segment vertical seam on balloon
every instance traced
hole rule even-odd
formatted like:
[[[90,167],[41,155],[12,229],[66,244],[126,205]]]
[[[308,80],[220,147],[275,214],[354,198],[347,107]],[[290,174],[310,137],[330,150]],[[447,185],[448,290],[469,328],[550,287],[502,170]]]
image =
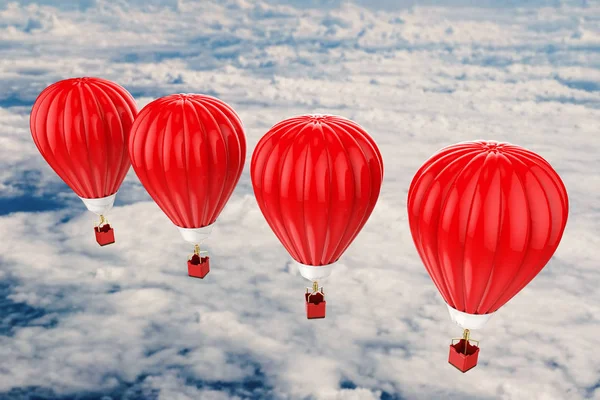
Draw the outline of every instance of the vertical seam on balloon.
[[[240,175],[242,170],[243,170],[246,150],[245,135],[245,131],[243,123],[233,108],[226,103],[216,98],[206,95],[202,95],[205,99],[206,104],[208,104],[219,111],[232,128],[232,132],[236,133],[234,136],[239,145],[240,151],[240,156],[238,170],[236,175]],[[240,130],[236,129],[236,124],[231,120],[233,120],[239,124]],[[227,151],[229,147],[227,142],[225,141]],[[227,154],[229,154],[228,150]]]
[[[63,144],[65,152],[68,156],[66,158],[69,165],[71,167],[69,177],[75,179],[69,179],[74,187],[71,188],[75,190],[73,191],[83,194],[88,192],[85,189],[85,185],[81,182],[80,176],[76,173],[77,170],[72,162],[68,149],[65,131],[65,116],[66,114],[64,104],[63,104],[61,117],[60,120],[61,125],[59,131],[63,138]],[[63,100],[66,101],[72,93],[73,87],[70,87],[66,92],[65,96]],[[61,94],[65,93],[65,91],[61,91],[57,97],[53,100],[53,104],[58,99]],[[89,196],[81,196],[80,197],[86,198]],[[82,121],[83,125],[84,123],[83,119]]]
[[[308,238],[306,223],[306,180],[307,168],[308,156],[311,149],[310,138],[307,143],[306,149],[306,153],[304,159],[303,173],[302,182],[302,194],[301,192],[302,200],[302,228],[304,240],[304,244],[303,249],[305,249],[309,260],[308,264],[315,265],[314,256],[313,252],[311,248],[311,244]],[[314,132],[314,126],[311,122],[305,126],[312,126],[312,132]]]
[[[88,130],[86,124],[86,116],[88,115],[88,111],[83,98],[82,84],[76,86],[78,92],[81,105],[82,119],[82,125],[83,129],[82,136],[85,142],[85,147],[87,151],[88,157],[86,157],[88,162],[88,173],[87,175],[90,180],[91,188],[92,198],[99,197],[103,197],[96,194],[97,190],[96,183],[94,176],[93,169],[89,155],[89,146],[87,134]],[[63,127],[63,134],[65,137],[65,144],[66,142],[66,135]],[[84,178],[81,183],[84,184],[85,180]],[[64,119],[64,113],[63,115],[63,121]]]
[[[243,171],[245,158],[245,139],[243,131],[243,125],[239,119],[235,117],[235,112],[229,107],[225,107],[225,102],[218,105],[207,102],[207,104],[216,109],[223,119],[223,123],[227,125],[232,134],[228,136],[225,135],[219,123],[219,131],[224,143],[227,162],[227,173],[226,178],[223,183],[219,200],[213,213],[211,220],[216,220],[221,212],[225,208],[237,185]],[[237,160],[232,159],[231,154],[232,147],[229,140],[236,141],[235,147],[238,152]],[[238,120],[241,131],[238,131],[237,127],[233,120]],[[236,170],[230,171],[230,166],[236,162]]]
[[[94,92],[91,88],[92,87],[99,89],[91,83],[88,85],[86,85],[86,89],[90,92],[91,96],[95,103],[98,111],[100,115],[102,122],[102,127],[104,135],[104,140],[105,146],[103,154],[104,154],[106,161],[103,186],[100,190],[99,196],[102,197],[112,195],[112,185],[108,186],[108,180],[110,167],[109,163],[111,158],[106,154],[112,151],[111,147],[108,142],[106,133],[111,130],[106,120],[104,110],[100,105],[98,100]],[[91,158],[88,147],[88,160],[91,160]],[[109,134],[112,140],[112,133]],[[110,103],[110,97],[109,100]]]
[[[223,101],[215,97],[203,94],[202,97],[204,98],[205,102],[217,108],[225,115],[229,117],[233,117],[239,124],[243,131],[244,127],[242,120],[232,107]],[[222,106],[227,112],[220,109]]]
[[[231,177],[230,167],[231,163],[229,151],[230,150],[229,145],[228,138],[224,135],[220,125],[220,118],[218,120],[214,113],[214,110],[210,110],[209,106],[214,108],[219,113],[224,114],[218,117],[223,117],[226,123],[231,124],[227,115],[222,111],[220,107],[215,106],[207,102],[208,105],[203,103],[202,106],[207,112],[213,120],[215,124],[216,130],[221,137],[223,142],[225,158],[225,177],[221,180],[219,194],[210,215],[209,222],[211,223],[216,220],[218,216],[226,204],[222,202],[227,184]],[[235,187],[232,187],[232,193],[233,191]],[[235,132],[234,128],[231,132]]]
[[[246,151],[245,133],[243,123],[233,108],[226,103],[208,96],[206,103],[215,108],[222,116],[233,134],[228,138],[234,139],[236,143],[236,147],[239,151],[237,162],[237,167],[235,171],[227,175],[227,179],[231,181],[229,186],[224,185],[222,194],[220,198],[219,206],[215,211],[214,219],[216,219],[223,208],[226,206],[227,202],[232,195],[241,177],[245,165]],[[228,162],[228,166],[235,161],[230,158],[230,153],[231,147],[229,142],[225,140],[225,136],[221,130],[221,134],[224,140]],[[239,130],[237,125],[235,124],[239,124]]]
[[[549,260],[542,265],[540,269],[535,276],[528,281],[526,275],[516,287],[515,293],[511,297],[506,300],[505,304],[523,289],[534,278],[542,270]],[[552,208],[546,192],[543,187],[540,181],[535,174],[532,173],[531,176],[537,181],[546,202],[548,212],[549,216],[549,221],[552,221]],[[550,230],[545,238],[544,247],[547,247],[551,234]],[[528,157],[524,157],[529,161],[535,164],[539,167],[540,166]],[[516,272],[515,277],[519,274],[520,270],[522,269],[523,263],[522,263],[518,271]],[[520,160],[523,164],[530,168],[526,163]],[[533,221],[531,221],[531,225],[531,229],[533,229]],[[508,288],[502,293],[504,294]],[[525,156],[527,154],[521,154]],[[529,219],[531,220],[531,214]],[[531,241],[531,236],[529,241]]]
[[[182,114],[183,136],[183,146],[184,168],[184,172],[186,184],[187,192],[186,190],[187,198],[187,207],[191,212],[191,224],[188,226],[195,226],[198,216],[196,212],[196,208],[192,204],[190,194],[190,188],[189,173],[188,169],[189,165],[188,160],[188,150],[186,136],[190,133],[187,121],[186,104],[185,98],[181,103]],[[193,108],[192,103],[189,107]],[[193,152],[193,147],[191,147],[191,148]]]
[[[177,207],[175,207],[171,195],[171,191],[168,184],[168,180],[165,173],[164,160],[164,144],[166,137],[166,129],[169,125],[170,120],[172,117],[172,113],[169,106],[171,102],[161,103],[161,105],[166,105],[154,115],[153,123],[160,118],[163,114],[167,114],[167,123],[160,129],[156,128],[157,136],[156,144],[160,148],[155,149],[158,156],[159,154],[158,161],[161,168],[157,172],[157,181],[161,184],[161,188],[166,201],[164,205],[171,211],[166,213],[167,215],[171,214],[175,221],[170,218],[176,226],[183,227],[184,223],[179,214]],[[144,149],[144,153],[146,153],[145,148]],[[162,133],[162,139],[160,136]]]
[[[206,173],[207,181],[206,185],[203,189],[205,193],[207,193],[212,182],[211,177],[210,165],[212,160],[212,155],[210,151],[210,146],[206,143],[209,143],[208,136],[205,126],[197,111],[196,106],[201,106],[200,102],[190,98],[189,100],[194,104],[193,110],[199,125],[199,133],[202,137],[201,146],[205,148],[208,155],[208,160],[203,164],[205,169],[208,171]],[[201,212],[199,209],[200,217],[199,215],[200,226],[205,226],[204,221],[208,218],[206,217],[208,205],[210,201],[210,197],[205,194]]]
[[[222,139],[225,150],[225,175],[221,182],[219,194],[216,198],[217,199],[210,213],[209,223],[213,223],[217,219],[219,214],[225,206],[223,195],[225,192],[227,182],[230,178],[231,173],[229,169],[231,162],[229,152],[229,144],[221,129],[220,124],[213,112],[214,110],[208,108],[207,105],[197,100],[198,105],[202,107],[213,120],[217,129],[216,129]],[[217,106],[207,101],[207,104],[221,114],[220,117],[223,117],[226,122],[231,125],[232,131],[237,138],[235,127],[230,121],[227,114]],[[234,185],[231,192],[232,194],[235,187],[235,182],[232,182]],[[211,161],[212,159],[212,153],[211,155]]]
[[[540,186],[545,201],[547,206],[547,212],[549,217],[550,225],[552,229],[552,220],[553,222],[552,213],[552,207],[546,191],[545,191],[543,186],[541,182],[537,176],[532,173],[531,176],[538,182],[539,188]],[[544,242],[544,249],[548,246],[549,241],[551,237],[551,229],[548,232]],[[519,292],[524,287],[529,283],[529,281],[525,282],[526,276],[525,279],[519,284],[518,289],[515,294]],[[540,272],[545,266],[550,259],[542,265],[540,269],[536,274]],[[535,276],[531,278],[531,280],[535,278]],[[532,159],[528,161],[533,162]],[[532,227],[533,229],[533,222]]]
[[[79,182],[78,177],[73,170],[75,169],[70,157],[66,157],[69,165],[67,168],[63,169],[61,165],[60,169],[63,171],[63,177],[61,177],[74,192],[78,195],[84,193]],[[50,100],[48,107],[49,112],[56,101],[58,103],[60,96],[64,96],[63,100],[66,100],[67,96],[70,92],[68,90],[65,96],[65,90],[61,90],[59,89],[56,96]],[[61,126],[58,130],[63,137],[63,144],[65,152],[67,152],[66,143],[66,138],[64,134],[64,106],[62,109],[63,113],[60,119]],[[48,115],[46,115],[46,131],[48,131]],[[57,161],[54,150],[53,148],[51,151],[55,161]],[[60,163],[56,164],[60,166]],[[53,126],[53,131],[55,131]]]
[[[498,249],[500,241],[502,234],[502,226],[504,219],[504,194],[501,186],[500,189],[500,208],[498,218],[499,218],[497,232],[496,243],[494,249],[494,253],[490,270],[487,281],[486,286],[477,304],[476,314],[487,314],[489,311],[489,309],[485,310],[481,310],[480,308],[484,301],[491,287],[491,282],[495,279],[493,279],[496,268]],[[501,152],[497,153],[499,158],[506,158]],[[496,164],[499,171],[501,181],[502,179],[501,171]],[[499,163],[500,159],[496,162]]]
[[[154,200],[154,196],[150,192],[154,193],[152,190],[145,187],[140,174],[142,175],[146,182],[148,178],[144,150],[147,139],[147,135],[146,134],[148,129],[149,123],[145,126],[145,132],[140,136],[140,128],[149,118],[152,122],[150,108],[144,107],[136,117],[131,127],[131,131],[128,144],[130,158],[134,171],[138,178],[141,184]],[[137,140],[141,140],[141,146],[137,146]],[[142,153],[140,160],[138,152]],[[139,136],[142,139],[138,139]],[[141,147],[141,151],[140,151],[139,147]]]
[[[281,174],[282,166],[285,162],[285,161],[291,150],[295,141],[305,127],[305,126],[300,127],[301,123],[297,123],[292,125],[292,129],[298,128],[298,130],[291,139],[288,143],[278,163],[278,169],[280,172],[279,177],[280,183],[282,179]],[[288,231],[285,223],[284,218],[280,218],[283,222],[281,223],[281,227],[286,237],[290,247],[292,248],[295,255],[298,261],[302,263],[303,253],[299,251],[294,241],[291,237]],[[276,197],[277,201],[275,208],[279,216],[283,217],[283,214],[281,206],[281,185],[278,185],[277,188],[278,193]],[[264,167],[266,169],[267,162]],[[264,180],[264,173],[263,178]]]
[[[284,165],[291,150],[294,146],[296,142],[301,140],[303,133],[310,125],[309,123],[305,123],[299,130],[293,139],[292,139],[287,151],[283,158],[280,161],[280,170],[282,165]],[[296,251],[301,257],[301,258],[310,260],[310,253],[308,251],[304,246],[299,246],[301,251]],[[304,181],[303,179],[302,192],[301,194],[303,198],[302,203],[303,216],[301,220],[303,227],[303,231],[305,231],[304,206]],[[287,234],[288,238],[290,237],[285,221],[282,225]],[[298,248],[296,245],[294,240],[290,240],[290,241],[294,247]],[[278,206],[281,212],[281,201],[278,201]],[[279,192],[281,194],[281,186],[278,186]],[[281,196],[278,196],[280,200]],[[307,260],[306,263],[310,263]],[[305,169],[304,173],[307,171]],[[305,257],[308,255],[309,257]]]
[[[136,170],[136,164],[134,164],[134,170],[137,174],[139,170],[148,186],[143,185],[142,179],[138,174],[138,177],[142,185],[160,209],[167,215],[171,222],[178,226],[177,222],[172,219],[168,200],[164,202],[162,197],[158,194],[161,190],[155,190],[152,186],[151,181],[158,183],[159,189],[163,189],[163,193],[165,188],[161,181],[159,172],[156,175],[156,179],[151,179],[148,174],[148,166],[146,160],[146,144],[148,136],[149,127],[160,117],[161,113],[155,113],[154,110],[160,100],[161,105],[165,103],[159,99],[147,105],[151,106],[142,110],[145,113],[140,113],[140,118],[135,120],[135,135],[132,135],[131,142],[132,150],[135,152],[134,146],[140,131],[136,129],[149,119],[148,123],[145,130],[140,132],[144,133],[139,140],[142,140],[141,154],[140,164]],[[157,134],[160,134],[160,130],[156,129]],[[160,158],[158,162],[162,164]],[[158,144],[158,139],[155,143]],[[175,219],[178,216],[174,215]]]
[[[538,166],[543,169],[557,187],[561,200],[565,205],[568,210],[568,197],[566,189],[564,183],[558,174],[554,170],[550,163],[545,159],[539,155],[518,146],[513,145],[509,148],[512,153],[517,153],[525,156],[528,158]],[[553,171],[553,173],[547,172],[549,171]]]
[[[160,158],[161,164],[161,171],[160,171],[165,183],[166,192],[173,210],[181,225],[185,227],[186,223],[185,217],[179,212],[181,211],[177,205],[177,203],[172,196],[173,192],[169,185],[169,181],[166,175],[165,164],[164,165],[166,151],[165,150],[165,144],[168,132],[172,140],[172,123],[173,115],[176,110],[173,110],[173,107],[169,107],[167,120],[162,131],[163,136],[162,137],[161,152],[162,154]]]
[[[58,93],[59,96],[61,92],[59,84],[54,84],[49,86],[39,95],[34,104],[35,112],[30,115],[30,128],[34,142],[38,148],[38,150],[51,169],[73,190],[76,185],[73,185],[72,181],[65,171],[56,161],[55,155],[52,151],[44,152],[45,147],[50,147],[47,135],[38,134],[37,126],[40,109],[45,104],[44,112],[42,112],[42,116],[45,116],[39,123],[43,128],[44,133],[47,133],[48,129],[48,112]],[[44,138],[45,144],[48,146],[42,146],[41,138]],[[53,162],[52,164],[48,160],[49,156]],[[55,97],[51,97],[52,93]]]
[[[328,246],[324,246],[330,241],[330,226],[332,206],[332,198],[333,198],[331,189],[333,177],[332,169],[331,155],[328,142],[327,142],[324,131],[322,125],[319,126],[325,147],[325,152],[327,156],[327,167],[328,179],[327,186],[329,186],[328,196],[328,200],[326,231],[322,253],[320,256],[319,264],[326,264],[328,260],[327,256],[328,250]]]
[[[128,143],[129,154],[132,165],[137,176],[136,166],[137,162],[133,160],[137,158],[135,145],[137,136],[139,132],[138,128],[146,121],[150,115],[149,108],[144,107],[138,114],[134,120],[131,127],[130,132]],[[145,136],[141,138],[145,144],[147,138]],[[145,165],[145,160],[141,159],[144,163]],[[142,110],[144,113],[142,114]]]
[[[514,279],[519,273],[524,263],[527,258],[529,251],[529,245],[531,241],[532,235],[532,225],[531,212],[529,204],[527,200],[527,193],[524,182],[523,184],[517,170],[515,168],[515,176],[521,187],[525,198],[525,206],[527,210],[527,218],[528,222],[527,227],[527,237],[525,245],[526,250],[521,259],[521,263],[512,276],[512,279],[507,282],[504,287],[499,293],[496,300],[494,302],[490,307],[489,312],[491,313],[497,311],[502,305],[496,307],[496,305],[505,295],[507,291],[511,286]],[[513,164],[511,159],[512,155],[508,152],[504,152],[506,157],[512,165]],[[502,303],[506,305],[506,302]],[[520,162],[518,159],[516,161]]]
[[[469,210],[465,226],[466,231],[465,234],[465,243],[468,232],[470,223],[470,221],[473,209],[473,203],[477,194],[477,189],[479,186],[482,173],[486,161],[490,154],[488,153],[482,164],[479,169],[477,179],[471,200],[469,204]],[[463,310],[468,313],[467,308],[466,280],[465,269],[466,242],[463,248],[463,253],[461,265],[462,267],[462,281],[463,285],[462,289],[463,293]]]
[[[568,197],[564,183],[548,162],[540,156],[525,149],[515,146],[510,148],[511,153],[516,153],[522,156],[540,168],[542,171],[549,179],[559,195],[564,214],[568,216]],[[549,172],[553,170],[553,174]]]
[[[369,168],[369,204],[366,208],[353,239],[355,238],[367,222],[373,211],[380,194],[383,183],[383,162],[380,153],[374,140],[359,125],[352,121],[340,118],[336,118],[333,123],[344,128],[357,143],[360,150],[364,157],[365,163]],[[375,155],[378,160],[378,167],[380,179],[377,185],[375,183],[372,178],[372,172],[370,162],[365,151],[365,147],[370,149]]]
[[[201,146],[205,148],[208,155],[208,159],[203,165],[206,170],[207,184],[203,189],[206,193],[212,185],[212,177],[210,165],[213,164],[213,159],[207,130],[203,120],[200,117],[196,108],[199,107],[203,108],[206,113],[210,115],[210,113],[202,104],[198,99],[190,98],[188,99],[195,107],[192,107],[200,128],[200,135],[202,135],[202,142]],[[208,220],[207,214],[211,210],[207,210],[210,202],[210,196],[205,195],[202,207],[202,211],[200,211],[200,227],[209,225],[211,221],[205,224],[204,221]]]
[[[261,168],[258,173],[253,175],[260,187],[260,197],[263,204],[265,204],[263,191],[264,185],[266,167],[270,159],[269,157],[262,157],[262,149],[270,139],[274,141],[273,147],[275,147],[281,140],[283,136],[288,134],[300,124],[296,123],[290,123],[283,125],[286,121],[275,125],[260,139],[254,150],[252,158],[254,161],[254,157],[262,159],[266,158]],[[283,225],[283,232],[279,229],[274,229],[266,214],[263,213],[268,224],[272,229],[275,234],[286,249],[294,259],[299,259],[297,251],[293,245],[285,228]],[[277,207],[270,208],[275,212],[282,218],[281,210],[279,206],[279,199],[277,200]],[[278,138],[275,134],[284,129],[286,129]],[[286,236],[282,239],[276,233],[282,233]],[[262,207],[260,203],[259,206],[262,212]],[[256,190],[255,186],[253,183],[253,189]],[[287,147],[285,150],[287,155]],[[273,224],[277,227],[279,225]]]
[[[143,142],[140,150],[141,154],[140,164],[143,165],[142,171],[150,189],[146,188],[148,192],[153,191],[156,195],[156,199],[153,197],[156,203],[165,213],[173,223],[177,226],[179,221],[174,221],[170,217],[171,212],[165,212],[171,209],[163,202],[163,198],[159,195],[160,191],[164,192],[165,187],[163,182],[164,178],[157,172],[153,179],[148,172],[149,171],[147,146],[150,129],[154,129],[156,138],[154,148],[154,153],[159,156],[158,151],[159,136],[161,132],[155,124],[161,115],[160,110],[156,112],[157,105],[154,101],[148,105],[148,106],[146,115],[143,115],[138,126],[141,126],[143,122],[147,119],[149,120],[145,130],[135,132],[138,133],[142,133]],[[158,157],[158,162],[162,169],[162,161],[160,157]],[[157,183],[157,185],[153,187],[152,182]],[[137,133],[133,140],[137,140]]]
[[[418,215],[421,216],[426,203],[423,199],[427,197],[433,184],[437,182],[438,177],[452,165],[461,161],[469,156],[474,156],[467,161],[454,176],[447,193],[450,193],[455,185],[457,180],[464,171],[478,154],[479,150],[475,148],[467,150],[457,158],[452,160],[447,164],[443,166],[439,172],[434,176],[423,192],[422,200],[419,206]],[[439,245],[438,236],[436,233],[435,238],[436,246],[435,261],[438,268],[436,272],[441,279],[440,283],[444,289],[442,296],[446,302],[444,293],[448,295],[449,299],[453,304],[455,308],[459,308],[458,303],[455,301],[454,296],[450,290],[448,280],[441,267],[439,256]],[[450,154],[453,154],[457,149],[447,149],[452,151],[440,156],[434,161],[429,164],[425,170],[417,172],[419,180],[416,184],[421,185],[420,179],[426,171],[433,167],[437,163]],[[413,238],[415,242],[420,242],[422,237],[421,222],[419,218],[416,228],[416,232],[417,239]],[[447,202],[448,194],[445,197],[440,199],[440,203],[439,214],[442,214]],[[425,265],[432,263],[429,257],[425,257]],[[438,225],[436,231],[439,231],[440,218],[438,215]],[[439,285],[430,273],[430,275],[436,286]],[[420,246],[416,246],[418,251]],[[417,190],[417,186],[414,190]]]
[[[121,155],[112,184],[110,186],[110,191],[109,196],[117,192],[125,177],[129,167],[124,171],[123,170],[124,159],[125,159],[129,156],[127,149],[128,145],[127,134],[123,125],[124,123],[123,119],[119,113],[118,108],[113,99],[109,94],[109,90],[115,93],[117,97],[125,103],[124,109],[126,110],[132,119],[132,124],[135,116],[121,91],[114,87],[102,82],[94,82],[89,85],[96,87],[105,94],[109,103],[114,109],[115,116],[119,122],[119,127],[122,139],[124,149],[121,153]],[[119,177],[125,172],[123,179]]]
[[[273,225],[267,217],[263,193],[263,169],[267,162],[261,154],[261,150],[269,140],[271,140],[273,136],[268,131],[258,142],[255,147],[251,156],[250,167],[250,177],[253,191],[255,195],[255,199],[263,216],[264,216],[267,223],[274,233],[277,232]],[[261,161],[263,164],[261,169],[258,165]],[[284,246],[287,250],[287,246],[284,242]]]
[[[380,168],[381,180],[383,183],[384,173],[384,165],[383,158],[376,142],[372,136],[361,126],[357,123],[348,119],[340,117],[336,117],[335,122],[336,123],[350,128],[357,133],[357,135],[362,137],[371,147],[376,155],[378,160],[378,164]]]
[[[442,269],[439,254],[439,241],[437,232],[439,232],[439,226],[441,222],[441,216],[444,212],[448,196],[439,198],[440,204],[435,237],[436,249],[434,256],[436,265],[438,266],[437,273],[441,279],[440,284],[442,284],[445,290],[443,291],[449,298],[455,308],[459,308],[457,300],[456,302],[453,294],[449,289],[448,278]],[[475,151],[470,151],[457,158],[452,160],[447,164],[443,166],[439,172],[434,176],[423,193],[421,203],[419,207],[419,216],[422,215],[426,202],[422,200],[427,198],[433,185],[438,181],[439,176],[454,164],[460,162],[469,155],[477,153]],[[457,180],[471,162],[473,157],[465,162],[462,167],[454,176],[447,193],[450,193],[455,185]],[[417,225],[417,236],[420,240],[422,236],[421,223],[421,219]],[[447,156],[445,154],[430,164],[424,172]],[[425,258],[428,264],[432,262],[425,254]],[[437,282],[432,278],[437,287]],[[442,196],[442,191],[439,195]],[[421,173],[420,177],[424,175]]]
[[[273,148],[279,144],[282,138],[289,130],[285,131],[278,137],[274,135],[275,131],[269,130],[260,140],[254,151],[255,154],[262,159],[262,150],[270,138],[274,141]],[[300,257],[287,232],[282,222],[279,226],[281,227],[285,236],[281,241],[286,249],[287,249],[295,259],[299,259]],[[260,184],[261,197],[264,203],[265,172],[269,163],[269,152],[264,162],[257,178]],[[275,211],[280,217],[282,217],[279,199],[277,195],[277,207],[270,208]],[[280,175],[281,173],[281,158],[277,166]],[[289,150],[289,146],[284,149],[285,153],[281,155],[286,155]],[[275,233],[281,231],[278,229],[272,229]],[[291,129],[297,128],[293,124]],[[268,214],[264,214],[266,219]],[[281,178],[279,175],[279,179],[281,182]],[[283,218],[279,218],[280,222]],[[279,187],[277,189],[279,192]]]
[[[352,242],[356,237],[370,215],[371,214],[367,215],[368,209],[368,204],[364,210],[362,215],[354,228],[354,232],[349,236],[349,240],[350,239],[342,249],[340,253],[340,257],[346,249],[350,246]],[[341,124],[337,124],[336,121],[332,121],[330,124],[341,129],[350,139],[354,141],[367,166],[369,163],[360,143],[357,139],[353,137],[346,127]],[[371,177],[371,172],[369,167],[369,193],[367,197],[370,201],[373,189],[373,183]],[[356,206],[356,195],[353,202],[353,209],[355,213]],[[344,234],[342,238],[346,235],[349,228],[349,222],[345,229]],[[355,173],[354,175],[354,168],[352,168],[355,182],[355,189],[356,187],[356,182],[357,178]],[[336,248],[336,252],[340,251]],[[351,163],[352,167],[355,166]]]
[[[515,154],[517,154],[531,163],[540,168],[545,175],[549,178],[550,182],[557,191],[563,201],[562,194],[553,177],[546,169],[550,165],[543,158],[538,155],[518,146],[513,145],[507,149],[509,154],[514,157],[523,164],[528,167],[531,167],[520,158],[515,157]],[[542,191],[548,207],[548,211],[550,215],[550,221],[552,221],[552,208],[549,200],[541,182],[536,175],[532,173],[533,178],[537,181]],[[551,230],[546,238],[545,244],[546,246],[551,235]],[[541,160],[543,165],[539,165]],[[527,195],[526,190],[524,195]]]
[[[354,173],[353,165],[351,161],[350,157],[346,148],[338,133],[328,124],[323,125],[332,132],[331,137],[338,141],[346,157],[346,163],[350,166],[349,170],[351,171],[352,175],[353,192],[352,199],[352,203],[350,215],[351,215],[355,212],[356,198],[355,194],[356,192],[356,177]],[[332,262],[336,262],[341,256],[339,249],[342,244],[342,240],[346,235],[346,234],[351,218],[348,218],[345,226],[336,244],[331,253]],[[348,135],[348,134],[344,129],[343,131]]]
[[[192,111],[194,114],[195,118],[198,123],[199,131],[200,136],[205,130],[197,110],[196,109],[197,102],[192,98],[188,98]],[[197,207],[196,210],[198,213],[198,227],[203,227],[204,225],[202,221],[204,221],[204,217],[206,205],[208,201],[206,195],[204,195],[204,201],[202,205],[202,212]],[[208,193],[208,183],[203,189],[204,193]],[[206,146],[206,140],[202,139],[202,146]],[[206,176],[210,177],[210,171],[208,171]],[[196,154],[194,151],[194,160],[196,160]],[[206,163],[204,166],[208,165],[210,163]],[[197,150],[200,151],[200,149]]]
[[[30,130],[34,143],[42,155],[43,157],[42,148],[40,142],[38,138],[37,130],[36,126],[38,119],[39,110],[50,94],[57,90],[57,86],[52,85],[44,89],[36,99],[32,107],[30,114]]]

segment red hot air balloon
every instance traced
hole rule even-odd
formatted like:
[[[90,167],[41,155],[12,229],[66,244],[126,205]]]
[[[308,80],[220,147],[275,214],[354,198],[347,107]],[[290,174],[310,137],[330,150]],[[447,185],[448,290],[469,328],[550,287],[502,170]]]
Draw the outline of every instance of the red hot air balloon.
[[[463,338],[450,348],[450,362],[464,372],[476,365],[479,348],[469,343],[469,330],[481,328],[494,313],[512,298],[538,274],[550,259],[560,242],[568,217],[568,199],[566,189],[557,173],[542,157],[524,148],[510,144],[491,141],[476,141],[455,144],[444,148],[427,160],[413,178],[408,195],[408,210],[411,233],[418,252],[430,276],[447,304],[451,319],[464,329]]]
[[[113,207],[116,194],[130,167],[127,144],[130,129],[137,111],[136,104],[132,96],[122,87],[110,81],[98,78],[84,77],[63,80],[55,83],[43,90],[34,103],[30,117],[30,128],[34,142],[44,159],[59,176],[81,199],[89,210],[100,216],[100,225],[95,228],[96,238],[100,245],[114,243],[114,232],[103,216]]]
[[[202,279],[209,271],[209,256],[199,250],[199,246],[210,234],[214,223],[232,194],[244,167],[246,148],[245,134],[240,119],[230,106],[218,99],[200,94],[174,94],[152,101],[141,110],[132,127],[129,148],[132,165],[142,184],[160,208],[178,228],[184,240],[195,245],[194,254],[188,262],[188,275]]]
[[[299,265],[300,272],[303,277],[314,282],[312,292],[305,295],[308,318],[323,318],[325,314],[325,302],[322,286],[319,291],[318,280],[329,277],[331,268],[358,234],[370,216],[378,198],[383,177],[383,164],[381,155],[373,139],[356,123],[342,117],[326,115],[304,115],[285,120],[272,127],[259,141],[253,154],[251,165],[251,177],[255,195],[259,206],[270,227],[291,256]]]

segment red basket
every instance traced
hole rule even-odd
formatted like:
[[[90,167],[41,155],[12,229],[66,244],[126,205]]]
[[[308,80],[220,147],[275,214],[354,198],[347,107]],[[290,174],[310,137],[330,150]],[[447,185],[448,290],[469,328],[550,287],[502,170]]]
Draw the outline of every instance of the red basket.
[[[320,291],[316,292],[310,293],[305,293],[305,302],[307,318],[312,319],[325,318],[326,310],[326,302],[324,298],[324,294]]]
[[[477,364],[479,352],[479,347],[471,344],[463,339],[453,339],[452,343],[450,346],[449,357],[448,362],[464,373],[476,366]],[[454,340],[458,340],[458,342],[454,344]],[[465,343],[467,347],[465,355]],[[478,344],[480,342],[474,341]]]
[[[97,243],[101,246],[104,246],[115,242],[114,231],[112,227],[107,223],[101,226],[96,226],[94,229]]]
[[[195,253],[188,261],[188,274],[190,277],[203,279],[210,271],[209,256],[201,257]]]

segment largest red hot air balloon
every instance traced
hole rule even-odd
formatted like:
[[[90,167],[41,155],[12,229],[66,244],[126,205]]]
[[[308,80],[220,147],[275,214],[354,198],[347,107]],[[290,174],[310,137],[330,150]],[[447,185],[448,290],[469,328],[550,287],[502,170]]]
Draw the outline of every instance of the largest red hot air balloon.
[[[95,228],[98,244],[105,245],[114,242],[114,232],[103,216],[113,207],[117,192],[130,167],[127,146],[130,129],[137,111],[136,104],[132,96],[122,87],[113,82],[98,78],[84,77],[63,80],[55,83],[43,90],[34,103],[30,116],[30,128],[33,139],[42,156],[50,166],[60,177],[81,199],[89,210],[100,216],[100,225]]]
[[[282,121],[274,126],[261,138],[254,151],[251,164],[251,177],[255,196],[261,211],[274,233],[296,262],[303,277],[314,282],[312,292],[304,294],[308,318],[323,318],[325,314],[325,303],[323,289],[318,287],[318,280],[329,276],[332,268],[358,234],[372,213],[379,195],[383,177],[383,163],[381,155],[374,141],[365,130],[356,123],[343,117],[328,115],[303,115]]]
[[[202,279],[209,271],[209,256],[199,250],[199,246],[210,234],[213,225],[225,206],[240,178],[244,166],[246,151],[245,136],[241,121],[233,109],[221,100],[201,94],[173,94],[155,100],[144,107],[135,120],[131,132],[129,148],[132,165],[142,184],[157,204],[179,230],[183,239],[195,245],[193,257],[188,261],[188,275]]]
[[[444,148],[427,160],[414,176],[408,194],[408,211],[411,233],[418,252],[428,272],[447,305],[451,319],[464,329],[462,340],[450,347],[449,362],[464,372],[476,365],[479,348],[469,343],[470,329],[480,329],[495,312],[527,285],[549,261],[557,248],[566,225],[568,213],[568,199],[565,187],[559,176],[546,160],[533,152],[515,145],[492,141],[475,141],[456,144]]]

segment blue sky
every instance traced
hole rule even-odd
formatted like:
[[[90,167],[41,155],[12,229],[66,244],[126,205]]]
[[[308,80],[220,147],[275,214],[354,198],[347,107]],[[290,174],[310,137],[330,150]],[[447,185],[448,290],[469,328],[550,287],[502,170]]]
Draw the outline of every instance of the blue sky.
[[[0,399],[313,399],[317,400],[482,399],[600,399],[600,298],[599,287],[600,193],[598,123],[600,119],[600,3],[592,1],[370,1],[348,2],[223,0],[218,2],[94,0],[81,2],[45,1],[0,2]],[[307,322],[303,308],[304,280],[262,217],[252,194],[248,166],[205,247],[211,253],[211,273],[202,281],[186,277],[185,259],[192,250],[145,192],[131,170],[109,215],[118,243],[100,249],[92,235],[95,218],[42,160],[27,128],[31,104],[44,87],[60,79],[85,75],[107,78],[125,86],[141,107],[157,97],[182,91],[214,95],[235,107],[245,125],[249,157],[260,137],[277,121],[303,113],[333,113],[353,119],[369,132],[381,148],[386,170],[380,199],[370,219],[324,285],[328,295],[328,317]],[[424,269],[413,246],[406,217],[406,195],[412,175],[429,156],[444,145],[475,138],[508,141],[539,153],[561,174],[569,193],[571,210],[563,241],[550,263],[534,281],[472,336],[481,340],[480,363],[464,376],[447,364],[448,343],[462,331],[450,321],[444,303]]]

